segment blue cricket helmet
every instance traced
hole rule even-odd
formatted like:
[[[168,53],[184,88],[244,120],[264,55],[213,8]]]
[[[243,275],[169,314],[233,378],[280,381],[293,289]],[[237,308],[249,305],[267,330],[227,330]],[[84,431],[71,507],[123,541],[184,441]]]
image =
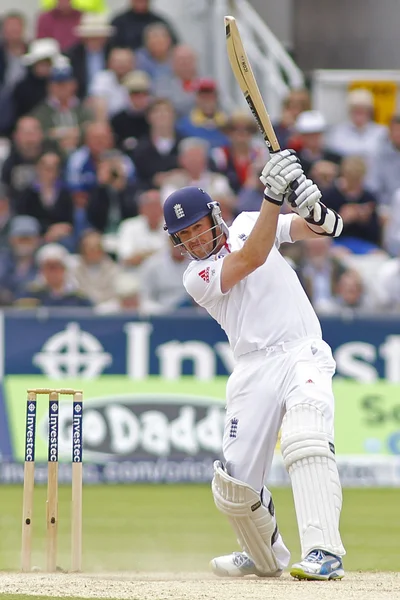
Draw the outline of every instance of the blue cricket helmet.
[[[192,225],[202,218],[212,213],[212,209],[215,204],[210,196],[205,191],[200,188],[192,186],[188,186],[180,189],[174,192],[165,200],[164,207],[165,229],[171,235]]]

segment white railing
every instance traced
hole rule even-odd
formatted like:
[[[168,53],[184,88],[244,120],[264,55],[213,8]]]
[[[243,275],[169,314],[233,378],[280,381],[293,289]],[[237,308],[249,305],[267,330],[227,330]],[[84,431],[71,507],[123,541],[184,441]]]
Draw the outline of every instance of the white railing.
[[[243,99],[239,88],[234,79],[229,66],[225,45],[224,16],[231,15],[236,18],[245,47],[268,111],[272,119],[278,118],[280,114],[282,101],[287,95],[290,89],[304,87],[304,78],[302,73],[278,39],[272,32],[247,0],[211,0],[208,5],[210,29],[209,42],[213,45],[212,62],[209,67],[223,92],[222,97],[225,106],[228,110],[243,104]]]

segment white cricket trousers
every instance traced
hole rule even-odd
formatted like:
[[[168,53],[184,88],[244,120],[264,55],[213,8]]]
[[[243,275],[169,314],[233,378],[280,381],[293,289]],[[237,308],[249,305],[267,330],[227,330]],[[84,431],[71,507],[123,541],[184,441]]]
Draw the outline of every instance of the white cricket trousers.
[[[334,435],[334,398],[332,390],[332,379],[335,369],[335,364],[330,347],[321,338],[308,338],[294,342],[284,343],[247,354],[239,358],[227,383],[227,396],[226,419],[223,440],[223,455],[230,475],[248,484],[260,493],[267,481],[281,424],[285,412],[294,406],[304,402],[315,405],[326,417],[327,432]]]

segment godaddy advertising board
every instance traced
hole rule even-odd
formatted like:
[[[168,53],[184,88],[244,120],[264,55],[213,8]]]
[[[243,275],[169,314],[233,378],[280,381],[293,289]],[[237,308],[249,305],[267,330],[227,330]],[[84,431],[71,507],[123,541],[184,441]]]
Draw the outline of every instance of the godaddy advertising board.
[[[84,474],[86,483],[155,482],[210,482],[213,461],[220,456],[224,417],[224,402],[226,377],[215,377],[210,380],[200,380],[190,376],[168,379],[152,376],[142,380],[133,380],[127,376],[104,375],[94,379],[68,379],[68,387],[84,390],[83,440]],[[383,381],[365,384],[337,379],[334,383],[336,402],[336,451],[343,484],[348,486],[369,485],[400,485],[400,386]],[[60,381],[36,375],[9,375],[4,377],[0,405],[0,483],[22,482],[23,472],[26,398],[27,387],[60,387]],[[72,411],[71,401],[66,398],[60,404],[59,426],[60,480],[66,481],[70,479]],[[44,481],[46,477],[48,418],[48,399],[43,396],[38,400],[36,445],[37,481]],[[270,480],[270,485],[288,485],[288,479],[282,463],[278,444]]]

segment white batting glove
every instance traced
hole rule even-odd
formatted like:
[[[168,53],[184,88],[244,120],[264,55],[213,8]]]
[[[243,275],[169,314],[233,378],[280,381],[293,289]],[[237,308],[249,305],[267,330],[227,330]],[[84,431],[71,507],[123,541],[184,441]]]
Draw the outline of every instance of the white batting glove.
[[[316,184],[312,180],[308,179],[304,176],[297,179],[292,185],[292,191],[287,194],[286,198],[293,211],[302,217],[305,218],[310,216],[315,205],[321,198],[322,194]]]
[[[327,208],[322,202],[317,202],[314,206],[311,215],[305,218],[306,222],[320,227],[326,232],[320,234],[332,237],[338,237],[341,233],[343,229],[343,221],[340,215],[336,213],[333,209]]]
[[[301,178],[303,174],[303,170],[295,153],[293,150],[283,150],[273,155],[269,161],[265,166],[260,177],[260,181],[265,185],[264,198],[269,201],[275,204],[282,205],[284,200],[284,196],[292,182],[297,179]]]

